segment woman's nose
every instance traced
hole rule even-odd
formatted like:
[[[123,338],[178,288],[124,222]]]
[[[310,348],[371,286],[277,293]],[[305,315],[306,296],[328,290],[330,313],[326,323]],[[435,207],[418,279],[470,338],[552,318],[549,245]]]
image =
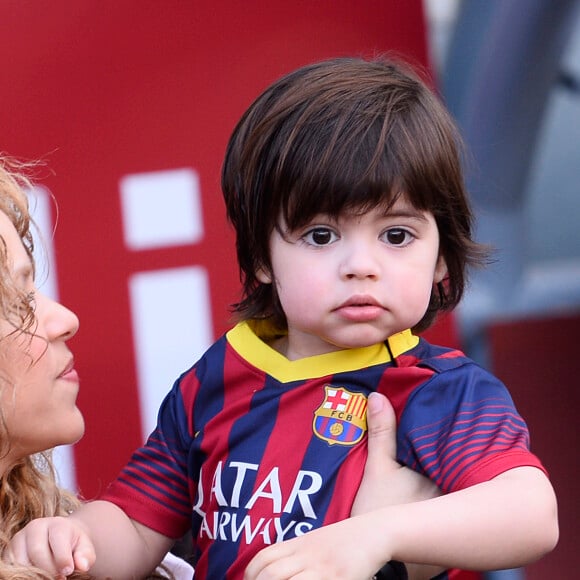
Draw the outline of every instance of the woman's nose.
[[[58,340],[56,339],[68,340],[74,336],[78,330],[79,326],[79,320],[76,314],[61,304],[40,293],[37,293],[36,308],[35,312],[40,324],[44,326],[45,331],[49,340]]]

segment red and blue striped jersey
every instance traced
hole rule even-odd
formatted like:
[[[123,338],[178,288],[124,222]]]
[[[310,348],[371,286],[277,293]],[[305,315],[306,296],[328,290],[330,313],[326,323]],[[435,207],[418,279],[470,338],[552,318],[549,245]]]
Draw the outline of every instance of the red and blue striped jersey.
[[[191,527],[195,545],[197,578],[241,578],[248,562],[264,546],[303,534],[313,529],[348,517],[361,480],[366,459],[366,407],[368,395],[375,390],[385,394],[393,404],[398,419],[397,458],[402,463],[431,478],[443,491],[454,491],[486,480],[517,466],[543,467],[529,449],[528,431],[503,383],[458,351],[434,346],[406,331],[390,337],[385,344],[335,352],[289,362],[259,338],[250,323],[241,323],[212,345],[200,360],[177,380],[160,408],[157,427],[102,497],[120,506],[131,518],[167,536],[179,538]]]

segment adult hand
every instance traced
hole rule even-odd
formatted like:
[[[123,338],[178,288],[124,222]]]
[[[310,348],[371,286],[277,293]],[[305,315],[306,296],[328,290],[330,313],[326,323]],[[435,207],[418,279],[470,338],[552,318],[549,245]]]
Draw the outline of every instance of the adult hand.
[[[441,492],[429,479],[410,469],[399,464],[396,460],[396,418],[392,406],[386,397],[378,393],[373,393],[369,396],[367,412],[368,438],[368,455],[362,480],[351,511],[351,516],[358,515],[387,506],[419,501],[439,496]]]
[[[399,464],[396,460],[396,419],[394,409],[386,397],[378,393],[373,393],[369,396],[367,412],[368,444],[368,455],[363,478],[351,511],[351,517],[387,506],[420,501],[440,496],[442,492],[431,480],[412,470]],[[407,577],[412,580],[419,580],[431,578],[441,572],[441,568],[406,563]],[[405,576],[395,567],[387,565],[377,577],[386,578],[404,578]]]

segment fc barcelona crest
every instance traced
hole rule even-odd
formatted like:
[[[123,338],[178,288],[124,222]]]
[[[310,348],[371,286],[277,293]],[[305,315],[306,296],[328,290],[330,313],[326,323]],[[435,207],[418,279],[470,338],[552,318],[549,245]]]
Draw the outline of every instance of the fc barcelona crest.
[[[361,440],[367,429],[366,415],[367,399],[363,394],[351,392],[343,388],[325,384],[325,396],[323,402],[314,412],[313,429],[316,436],[332,445],[336,444],[352,446]]]

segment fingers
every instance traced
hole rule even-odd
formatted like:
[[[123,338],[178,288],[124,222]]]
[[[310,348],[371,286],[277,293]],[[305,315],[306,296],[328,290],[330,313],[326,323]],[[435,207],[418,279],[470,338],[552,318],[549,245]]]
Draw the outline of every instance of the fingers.
[[[386,397],[378,393],[371,393],[368,399],[367,416],[368,440],[367,457],[362,480],[360,485],[351,510],[351,516],[365,513],[393,503],[391,499],[395,495],[392,481],[395,475],[400,471],[401,467],[396,460],[396,419],[394,411],[390,403]]]
[[[244,574],[244,580],[274,580],[294,578],[300,573],[301,569],[298,558],[294,557],[286,553],[288,544],[280,543],[262,550],[255,556],[247,567]]]
[[[59,573],[65,576],[72,574],[76,570],[82,572],[86,572],[94,564],[96,556],[92,543],[85,534],[76,530],[57,528],[49,529],[48,540],[53,563]],[[36,565],[44,568],[37,563]]]
[[[25,566],[35,566],[59,577],[67,577],[76,570],[86,572],[94,564],[95,554],[93,546],[87,535],[77,528],[67,525],[62,525],[63,518],[48,518],[36,520],[30,523],[13,537],[5,551],[3,557],[8,561]]]
[[[5,551],[5,558],[14,564],[25,566],[36,566],[41,568],[52,574],[56,574],[58,569],[53,560],[52,555],[48,541],[47,529],[43,522],[34,521],[30,523],[25,529],[20,531],[13,537]]]
[[[367,417],[368,439],[368,457],[367,462],[372,465],[377,462],[382,465],[387,457],[394,461],[396,457],[396,419],[394,409],[388,400],[384,395],[374,392],[369,395],[368,400]]]
[[[321,578],[340,578],[344,580],[358,580],[370,577],[380,567],[384,542],[384,538],[377,539],[377,534],[372,531],[376,525],[363,518],[348,519],[310,531],[306,534],[266,547],[254,556],[245,571],[244,580],[317,580]],[[353,538],[357,538],[357,549],[353,550]],[[381,558],[376,558],[377,553],[381,553]],[[377,541],[381,545],[377,551]]]
[[[96,554],[92,543],[87,536],[83,534],[79,538],[73,551],[74,569],[81,572],[86,572],[94,565],[96,558]]]

